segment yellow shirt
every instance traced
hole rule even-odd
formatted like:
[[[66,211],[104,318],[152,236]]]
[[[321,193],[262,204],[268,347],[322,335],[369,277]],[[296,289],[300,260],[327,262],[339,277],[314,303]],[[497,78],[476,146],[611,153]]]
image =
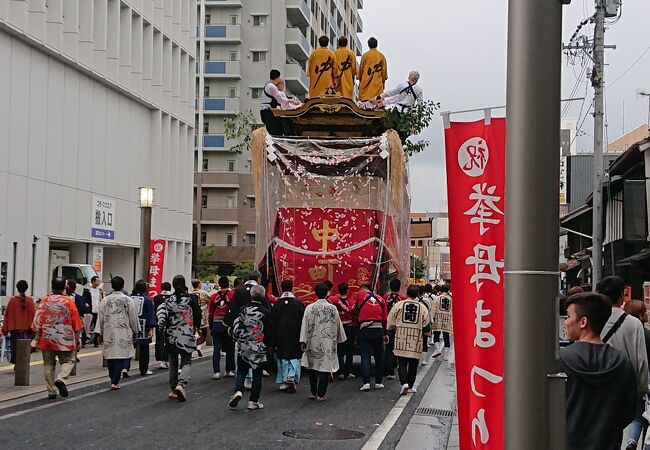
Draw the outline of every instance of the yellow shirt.
[[[371,49],[362,55],[358,73],[359,83],[359,97],[361,101],[366,101],[371,100],[381,94],[384,90],[385,83],[388,78],[387,65],[385,57],[382,53],[375,49]]]
[[[336,63],[336,68],[338,69],[339,77],[339,83],[337,91],[345,98],[353,99],[354,87],[355,80],[357,69],[357,62],[354,54],[348,47],[340,47],[335,51]]]
[[[335,62],[336,60],[334,53],[325,47],[320,47],[312,52],[308,61],[308,75],[310,79],[310,83],[309,98],[315,98],[320,97],[324,90],[332,86],[338,73]]]

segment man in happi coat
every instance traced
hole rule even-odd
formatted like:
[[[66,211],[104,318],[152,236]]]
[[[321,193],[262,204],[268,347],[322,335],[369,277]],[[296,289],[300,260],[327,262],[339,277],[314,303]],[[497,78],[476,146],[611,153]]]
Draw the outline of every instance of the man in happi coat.
[[[338,74],[338,70],[336,66],[336,56],[328,47],[330,39],[326,36],[322,36],[318,39],[320,47],[312,52],[308,61],[308,74],[310,81],[309,98],[318,98],[327,89],[334,86]]]
[[[339,48],[335,51],[336,62],[336,66],[338,70],[338,77],[337,90],[343,98],[353,99],[355,80],[357,69],[357,64],[356,57],[353,51],[348,48],[348,40],[345,36],[341,36],[338,41]]]
[[[431,306],[431,312],[433,337],[435,349],[432,357],[438,357],[442,352],[443,344],[440,340],[441,333],[444,343],[444,348],[450,349],[451,345],[451,333],[453,332],[452,309],[452,298],[447,285],[443,285],[438,288],[440,295],[434,297]],[[447,358],[451,357],[448,353]]]
[[[377,50],[378,43],[376,38],[371,37],[368,41],[369,50],[362,55],[361,61],[358,72],[359,86],[359,99],[363,102],[370,101],[378,97],[384,91],[385,83],[388,78],[387,65],[385,56]]]
[[[301,301],[295,298],[293,292],[293,281],[288,279],[281,282],[282,293],[272,310],[272,316],[275,352],[277,356],[277,372],[276,383],[279,384],[279,389],[290,393],[295,393],[296,387],[300,380],[300,372],[302,351],[300,344],[300,331],[305,308]]]
[[[327,301],[328,287],[324,284],[317,284],[314,290],[318,301],[307,306],[303,317],[300,335],[300,340],[303,351],[302,366],[306,368],[311,369],[309,373],[311,393],[309,398],[318,401],[325,401],[325,397],[330,374],[337,371],[339,367],[337,352],[337,346],[346,340],[345,332],[336,307]]]
[[[395,330],[393,354],[398,358],[398,371],[401,385],[401,395],[405,395],[411,392],[416,392],[414,385],[417,373],[417,369],[424,340],[424,334],[430,330],[429,312],[426,307],[418,298],[418,286],[412,285],[407,288],[407,299],[396,303],[389,314],[387,326],[388,330]]]

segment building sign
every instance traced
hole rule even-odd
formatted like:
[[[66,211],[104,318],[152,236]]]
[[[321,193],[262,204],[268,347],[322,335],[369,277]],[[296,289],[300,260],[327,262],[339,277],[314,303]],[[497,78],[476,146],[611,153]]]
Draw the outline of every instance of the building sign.
[[[92,201],[91,236],[95,238],[114,240],[115,236],[115,200],[106,198],[93,196]]]
[[[160,293],[162,281],[163,273],[166,242],[164,239],[156,240],[152,239],[150,242],[149,269],[149,296],[152,298]]]
[[[451,270],[453,274],[454,309],[453,320],[455,348],[463,351],[455,358],[456,366],[460,449],[502,449],[504,445],[504,226],[505,198],[505,119],[492,117],[490,125],[482,120],[468,123],[452,122],[445,132],[446,161],[448,188],[449,233],[451,250]]]
[[[101,281],[103,279],[102,274],[103,276],[103,247],[95,245],[97,246],[93,246],[92,257],[92,264],[95,271],[98,275]]]

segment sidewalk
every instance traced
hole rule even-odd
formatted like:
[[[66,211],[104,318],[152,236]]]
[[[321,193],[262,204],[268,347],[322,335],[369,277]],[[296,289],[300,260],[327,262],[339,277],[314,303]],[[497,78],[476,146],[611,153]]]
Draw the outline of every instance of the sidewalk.
[[[396,448],[400,450],[435,450],[450,449],[456,450],[459,448],[456,409],[455,367],[453,363],[445,361],[440,366],[407,426]]]
[[[32,400],[25,397],[33,396],[38,399],[46,395],[46,391],[43,374],[42,356],[40,352],[31,354],[30,369],[30,386],[14,386],[14,376],[13,365],[5,361],[0,364],[0,409],[15,401]],[[91,345],[83,349],[78,355],[80,361],[77,365],[77,374],[70,377],[66,383],[73,391],[75,386],[96,380],[102,379],[108,383],[107,368],[101,366],[103,361],[101,347],[96,348]],[[130,375],[138,374],[138,362],[133,359],[131,365]],[[150,369],[155,371],[158,366],[153,359],[153,344],[151,344],[151,354]],[[204,357],[212,354],[212,347],[206,347],[203,351]]]

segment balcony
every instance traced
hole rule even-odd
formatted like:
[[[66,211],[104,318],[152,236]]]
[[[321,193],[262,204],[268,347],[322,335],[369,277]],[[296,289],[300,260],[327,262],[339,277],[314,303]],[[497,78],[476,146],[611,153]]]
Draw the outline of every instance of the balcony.
[[[204,77],[208,78],[227,79],[241,79],[241,61],[204,61]],[[197,76],[198,74],[198,64],[197,62]]]
[[[233,115],[239,112],[239,107],[240,101],[238,97],[232,98],[228,98],[206,97],[204,100],[204,114],[212,114]],[[195,101],[195,106],[197,106],[197,101]]]
[[[231,7],[240,8],[244,5],[243,4],[242,0],[205,0],[205,2],[206,6],[210,7],[214,6]],[[199,5],[201,1],[197,1],[197,5]]]
[[[285,32],[285,41],[288,55],[299,61],[305,61],[308,59],[311,52],[311,46],[307,38],[302,33],[299,28],[287,28]]]
[[[287,17],[289,21],[293,26],[302,27],[309,25],[311,17],[311,13],[310,8],[305,0],[286,0]]]
[[[357,33],[362,33],[363,31],[363,22],[360,15],[359,11],[356,11],[356,17],[357,21],[356,28]]]
[[[359,9],[363,9],[363,0],[357,0],[357,8]]]
[[[221,24],[223,25],[205,25],[205,41],[210,42],[239,43],[241,43],[241,26],[239,25]],[[198,38],[199,35],[199,29],[198,25],[196,30]]]
[[[337,21],[337,15],[335,14],[331,14],[330,12],[329,19],[329,23],[331,28],[334,32],[334,35],[337,37],[341,36],[341,31]]]
[[[285,64],[285,81],[290,92],[298,96],[303,95],[309,92],[309,78],[305,72],[299,64],[292,63],[292,64]]]
[[[361,56],[362,54],[362,45],[361,41],[358,36],[355,37],[356,47],[356,52],[357,56]]]

